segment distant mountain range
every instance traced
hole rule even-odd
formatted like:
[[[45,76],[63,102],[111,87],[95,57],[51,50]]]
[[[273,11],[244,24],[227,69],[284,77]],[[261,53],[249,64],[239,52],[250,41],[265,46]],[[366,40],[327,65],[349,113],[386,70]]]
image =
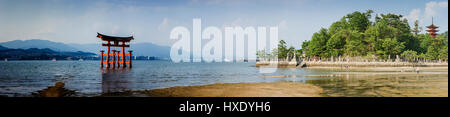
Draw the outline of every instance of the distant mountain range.
[[[6,48],[17,49],[26,49],[35,48],[42,49],[47,48],[56,51],[74,52],[79,50],[73,47],[67,45],[63,43],[48,41],[49,40],[32,39],[30,40],[17,40],[6,42],[0,43],[0,45],[6,47]]]
[[[157,45],[152,43],[135,43],[137,44],[132,44],[131,43],[130,48],[126,48],[126,51],[131,50],[133,50],[133,55],[138,56],[151,56],[163,58],[169,58],[170,56],[170,47]],[[100,54],[100,50],[105,50],[106,52],[106,47],[101,46],[100,42],[99,44],[69,44],[73,47],[76,48],[81,51],[96,53]],[[119,48],[110,48],[113,49],[121,51],[123,49]]]
[[[12,49],[28,49],[33,48],[40,49],[44,49],[49,48],[47,49],[53,50],[57,52],[79,52],[77,51],[89,52],[97,54],[101,53],[100,52],[100,50],[106,50],[106,47],[102,47],[100,43],[96,44],[67,44],[56,42],[45,40],[36,39],[33,39],[29,40],[17,40],[6,42],[4,42],[0,43],[1,47],[0,46],[0,50],[9,48]],[[152,43],[136,43],[138,44],[133,44],[126,50],[133,50],[133,55],[138,56],[151,56],[163,58],[169,58],[170,56],[170,47],[157,45]],[[113,48],[111,49],[121,50],[121,48]]]
[[[0,50],[5,50],[10,48],[8,48],[4,47],[0,45]]]
[[[59,52],[48,48],[40,49],[36,48],[22,49],[11,49],[1,46],[0,47],[0,58],[7,58],[11,60],[47,60],[56,59],[61,60],[74,59],[78,60],[79,59],[95,59],[96,54],[92,53],[79,51],[75,52]]]

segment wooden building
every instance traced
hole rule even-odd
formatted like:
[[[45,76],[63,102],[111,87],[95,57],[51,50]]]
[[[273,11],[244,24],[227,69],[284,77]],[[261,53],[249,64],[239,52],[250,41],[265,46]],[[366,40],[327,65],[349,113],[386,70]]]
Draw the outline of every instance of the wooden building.
[[[437,35],[437,32],[440,31],[436,29],[440,27],[434,25],[434,21],[433,20],[435,19],[432,18],[432,24],[429,26],[427,26],[428,30],[426,30],[434,39]]]

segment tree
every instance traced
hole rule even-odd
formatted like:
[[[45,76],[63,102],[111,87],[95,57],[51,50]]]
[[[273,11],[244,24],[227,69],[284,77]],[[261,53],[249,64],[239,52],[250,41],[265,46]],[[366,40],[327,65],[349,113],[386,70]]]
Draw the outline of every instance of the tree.
[[[309,48],[309,42],[311,41],[304,41],[302,44],[302,46],[300,50],[299,50],[301,54],[305,55],[305,57],[308,57],[310,55],[308,54]]]
[[[447,31],[443,33],[439,36],[439,37],[443,39],[442,42],[443,40],[443,45],[440,46],[442,46],[439,54],[439,59],[448,60],[448,31]]]
[[[439,57],[439,59],[448,60],[448,46],[444,46],[443,49],[442,47],[439,53],[438,59]]]
[[[392,30],[387,32],[383,32],[381,33],[389,35],[389,37],[382,37],[385,38],[398,38],[396,39],[400,42],[404,42],[405,46],[405,50],[412,50],[416,49],[417,46],[413,44],[418,44],[410,41],[413,36],[411,32],[411,30],[407,20],[402,17],[404,16],[400,15],[398,15],[389,13],[387,14],[381,14],[381,16],[376,22],[376,24],[388,25],[387,26]]]
[[[273,49],[269,55],[268,57],[272,59],[278,59],[279,57],[279,52],[277,48],[275,49]]]
[[[447,31],[443,33],[439,36],[442,36],[445,46],[449,47],[448,46],[448,31]]]
[[[414,25],[414,29],[413,27],[412,31],[414,34],[414,36],[416,36],[422,31],[422,27],[419,27],[419,21],[417,20],[415,20]]]
[[[257,51],[256,54],[259,60],[260,59],[266,59],[266,54],[267,56],[266,50],[259,50],[261,51]]]
[[[287,49],[286,42],[284,40],[280,40],[278,46],[278,58],[286,58],[288,50]]]
[[[300,49],[296,50],[295,49],[296,54],[296,58],[302,58],[302,50]]]
[[[402,58],[403,56],[407,61],[412,62],[417,58],[418,58],[417,52],[416,51],[408,50],[406,51],[405,51],[401,54]]]
[[[298,50],[298,52],[310,57],[326,57],[326,58],[334,56],[369,56],[377,58],[379,57],[385,59],[405,53],[405,57],[415,52],[418,58],[419,57],[430,59],[448,59],[448,32],[443,33],[437,37],[439,39],[434,39],[428,34],[420,34],[421,28],[418,21],[416,20],[412,29],[403,15],[391,14],[392,13],[376,15],[375,20],[371,22],[372,9],[365,12],[358,12],[358,11],[348,14],[332,24],[328,29],[322,27],[318,32],[314,33],[311,40],[303,42],[302,49]]]
[[[441,50],[437,47],[433,46],[429,46],[427,50],[426,57],[426,59],[432,59],[430,60],[438,59],[439,54],[439,50]]]
[[[383,56],[381,57],[385,58],[394,57],[395,55],[399,55],[405,47],[404,44],[404,42],[399,42],[396,38],[390,39],[392,38],[388,38],[384,39],[384,41],[382,45],[383,49]]]
[[[362,13],[357,11],[352,13],[353,14],[348,14],[345,18],[347,19],[349,26],[349,27],[351,30],[355,30],[359,32],[364,32],[371,23],[370,19],[373,12],[372,10],[368,10],[364,13]]]
[[[367,43],[368,55],[373,55],[373,54],[382,56],[384,52],[382,45],[384,41],[383,39],[388,38],[393,38],[397,37],[393,34],[398,32],[398,30],[391,26],[389,26],[387,21],[382,19],[378,17],[379,18],[375,24],[371,26],[369,26],[367,30],[364,32],[365,38],[365,42]]]
[[[344,18],[340,18],[342,19],[338,21],[333,23],[330,27],[329,30],[330,35],[337,33],[342,30],[348,29],[349,25],[345,17],[342,17]]]
[[[426,53],[428,49],[428,46],[430,46],[432,41],[431,40],[432,37],[428,34],[420,34],[416,37],[417,39],[418,41],[419,39],[419,47],[417,48],[417,52],[422,53]]]
[[[344,53],[344,47],[346,43],[345,43],[348,36],[348,35],[347,31],[344,31],[344,30],[331,36],[330,41],[329,39],[326,45],[328,53],[328,57],[335,56],[333,57],[342,56]]]
[[[426,54],[422,53],[421,52],[418,56],[419,59],[426,59]]]
[[[346,32],[347,33],[345,42],[346,42],[344,49],[345,55],[353,57],[354,56],[362,56],[366,54],[367,46],[366,46],[361,38],[361,33],[353,30]]]
[[[322,28],[319,32],[314,33],[312,39],[309,44],[309,48],[308,53],[310,56],[325,56],[326,54],[326,46],[325,46],[330,36],[329,35],[327,29]]]
[[[286,51],[287,55],[287,56],[291,57],[288,59],[290,59],[294,56],[295,50],[295,48],[291,46],[287,49],[287,53]]]
[[[427,55],[427,59],[434,59],[432,60],[440,59],[442,56],[444,59],[445,55],[445,51],[440,52],[442,51],[440,50],[446,47],[444,43],[443,38],[442,36],[439,36],[435,38],[431,38],[431,44],[428,46],[426,54]],[[441,57],[440,58],[440,53],[442,53]]]
[[[379,41],[378,33],[378,28],[375,26],[369,26],[367,30],[366,30],[364,34],[365,36],[365,40],[367,44],[368,53],[366,54],[371,55],[375,55],[375,54],[377,50],[377,47],[381,44],[377,42]]]

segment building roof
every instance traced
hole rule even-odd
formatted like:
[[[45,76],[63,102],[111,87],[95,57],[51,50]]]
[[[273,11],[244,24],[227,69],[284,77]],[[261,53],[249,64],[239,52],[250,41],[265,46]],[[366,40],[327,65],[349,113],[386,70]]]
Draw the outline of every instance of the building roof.
[[[97,37],[100,38],[105,41],[123,41],[128,42],[132,40],[134,40],[133,36],[127,37],[121,37],[111,36],[105,35],[98,33],[96,34],[98,34]]]
[[[429,28],[439,28],[439,27],[434,25],[434,24],[431,25],[426,27]]]

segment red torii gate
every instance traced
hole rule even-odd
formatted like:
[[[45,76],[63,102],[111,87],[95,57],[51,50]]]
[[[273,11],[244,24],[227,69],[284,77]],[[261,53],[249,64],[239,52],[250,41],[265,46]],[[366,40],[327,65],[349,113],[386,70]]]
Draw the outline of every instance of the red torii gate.
[[[130,54],[125,54],[125,47],[130,47],[130,45],[126,45],[126,42],[131,42],[129,41],[134,40],[133,36],[127,37],[119,37],[109,36],[98,33],[97,37],[108,43],[103,43],[102,46],[107,46],[107,52],[105,55],[103,50],[99,51],[101,52],[101,66],[103,69],[103,63],[106,63],[106,68],[110,68],[110,64],[112,64],[112,68],[115,68],[117,63],[117,67],[119,68],[121,63],[123,68],[127,67],[126,66],[126,63],[128,63],[130,68],[132,67],[132,50],[128,51],[129,53]],[[114,50],[112,50],[111,52],[110,47],[122,47],[122,54],[120,54],[120,51]],[[106,56],[106,61],[103,60],[104,56]],[[110,60],[111,58],[112,56],[112,61]],[[121,44],[118,43],[122,42],[121,43]],[[128,58],[128,60],[125,59]]]

